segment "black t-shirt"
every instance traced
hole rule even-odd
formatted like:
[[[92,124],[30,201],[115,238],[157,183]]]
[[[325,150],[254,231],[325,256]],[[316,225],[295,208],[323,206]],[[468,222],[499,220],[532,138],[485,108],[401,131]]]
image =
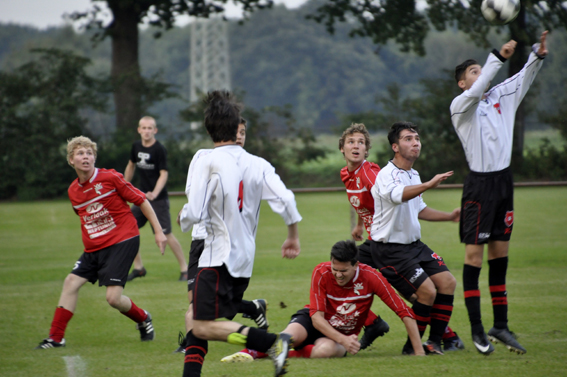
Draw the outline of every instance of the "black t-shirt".
[[[130,160],[135,163],[140,175],[140,190],[145,193],[154,189],[160,174],[160,170],[168,170],[167,165],[167,152],[164,146],[156,140],[156,141],[151,147],[143,147],[141,140],[137,140],[132,146]],[[168,196],[166,187],[165,186],[155,200],[165,199]]]

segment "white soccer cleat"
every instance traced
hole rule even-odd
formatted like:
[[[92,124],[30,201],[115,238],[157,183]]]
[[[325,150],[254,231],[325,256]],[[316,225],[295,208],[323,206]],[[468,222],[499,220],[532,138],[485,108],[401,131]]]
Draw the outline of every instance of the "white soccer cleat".
[[[221,362],[226,363],[246,363],[253,362],[254,358],[249,354],[244,352],[238,352],[231,355],[225,357],[221,359]]]

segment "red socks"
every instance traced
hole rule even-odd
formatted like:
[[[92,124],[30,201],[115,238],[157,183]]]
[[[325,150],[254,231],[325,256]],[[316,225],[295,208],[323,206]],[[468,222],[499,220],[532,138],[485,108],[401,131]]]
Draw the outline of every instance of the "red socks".
[[[55,311],[54,317],[51,326],[49,334],[49,338],[50,338],[56,342],[60,343],[64,337],[65,332],[67,325],[73,316],[73,312],[70,311],[62,307],[57,307]]]
[[[136,323],[140,323],[146,320],[147,318],[147,314],[146,312],[135,305],[131,299],[131,307],[129,311],[125,312],[121,312],[122,314],[131,319]]]

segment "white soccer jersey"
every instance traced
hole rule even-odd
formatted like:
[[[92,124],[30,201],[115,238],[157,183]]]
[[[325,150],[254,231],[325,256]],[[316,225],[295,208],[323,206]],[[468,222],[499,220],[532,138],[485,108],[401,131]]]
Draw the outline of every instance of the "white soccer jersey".
[[[189,202],[183,207],[181,219],[182,229],[187,229],[194,224],[204,220],[207,233],[204,250],[199,262],[199,267],[219,266],[224,263],[232,277],[251,277],[255,250],[255,238],[258,224],[261,200],[267,200],[272,210],[281,215],[287,226],[299,222],[302,218],[297,210],[293,193],[287,189],[271,164],[259,157],[247,153],[242,147],[235,145],[228,145],[216,148],[207,154],[203,154],[195,163],[188,195]]]
[[[480,75],[471,88],[465,91],[453,100],[450,107],[452,122],[463,146],[470,170],[476,172],[491,172],[503,170],[510,165],[512,149],[515,118],[516,111],[542,65],[542,60],[532,51],[526,64],[520,72],[484,93],[484,91],[504,63],[493,53],[489,55]],[[538,45],[534,45],[535,52]]]
[[[213,150],[211,149],[201,149],[196,152],[191,162],[188,170],[186,186],[185,192],[189,201],[189,195],[191,183],[191,176],[192,178],[195,163],[199,158],[208,154]],[[205,239],[207,235],[206,228],[205,224],[201,223],[193,225],[192,234],[192,240],[201,240]],[[189,230],[187,229],[182,229],[183,233]]]
[[[391,160],[387,165],[380,170],[376,179],[376,182],[371,191],[374,199],[375,210],[371,230],[371,237],[374,241],[386,243],[391,243],[408,244],[421,239],[421,230],[418,218],[419,213],[426,207],[421,195],[405,202],[402,201],[403,193],[405,186],[417,185],[422,183],[418,172],[413,169],[406,171],[395,166]]]

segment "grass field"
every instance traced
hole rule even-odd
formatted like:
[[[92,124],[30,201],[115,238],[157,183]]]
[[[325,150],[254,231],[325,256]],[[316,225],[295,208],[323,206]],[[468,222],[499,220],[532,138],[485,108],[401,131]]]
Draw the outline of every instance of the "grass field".
[[[176,347],[177,333],[183,329],[183,317],[187,306],[185,285],[177,281],[180,271],[170,249],[161,257],[148,227],[142,229],[142,254],[149,275],[127,284],[125,293],[141,307],[152,313],[157,336],[154,342],[142,343],[133,323],[107,305],[104,288],[88,285],[82,288],[76,313],[66,332],[67,348],[43,350],[32,349],[47,335],[63,281],[82,251],[78,219],[67,201],[42,202],[0,203],[0,376],[91,376],[178,376],[182,374],[183,356],[171,353]],[[402,323],[380,302],[375,302],[373,309],[384,317],[391,327],[390,333],[376,341],[373,347],[348,358],[328,360],[290,359],[289,376],[481,376],[567,376],[567,238],[565,227],[567,216],[567,188],[516,188],[515,225],[507,283],[510,309],[510,326],[529,353],[522,356],[510,353],[500,344],[493,355],[486,358],[475,351],[471,341],[461,282],[464,248],[458,241],[456,223],[423,223],[423,241],[443,257],[458,280],[452,326],[462,337],[467,347],[464,351],[439,357],[414,358],[400,356],[405,337]],[[270,302],[268,314],[272,331],[283,330],[291,314],[308,302],[310,274],[316,264],[327,259],[332,243],[350,236],[349,206],[344,193],[297,194],[298,207],[304,218],[300,225],[302,253],[296,261],[281,260],[279,248],[287,232],[282,220],[263,205],[258,234],[257,253],[253,277],[245,298],[265,298]],[[203,372],[203,376],[272,376],[272,362],[264,360],[249,364],[222,365],[219,358],[239,350],[236,346],[211,341]],[[424,199],[431,207],[448,211],[459,205],[460,190],[435,190],[425,194]],[[485,327],[491,327],[492,317],[487,281],[487,267],[481,273],[482,305]],[[187,256],[191,238],[175,229]],[[183,205],[183,198],[172,198],[172,212]],[[244,325],[252,322],[237,317]]]

